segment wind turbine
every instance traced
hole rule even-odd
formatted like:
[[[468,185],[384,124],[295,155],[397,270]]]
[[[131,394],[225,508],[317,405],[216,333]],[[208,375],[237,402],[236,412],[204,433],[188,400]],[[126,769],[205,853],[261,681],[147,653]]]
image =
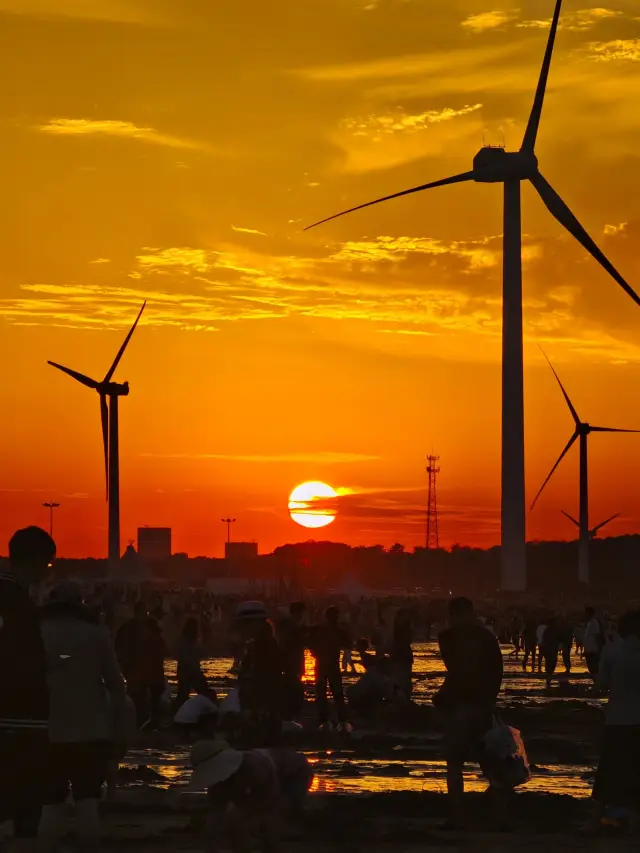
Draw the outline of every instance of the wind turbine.
[[[589,541],[593,538],[592,531],[589,526],[588,487],[588,436],[592,433],[636,433],[640,431],[605,427],[593,426],[586,422],[581,421],[558,375],[545,353],[548,362],[558,383],[573,418],[575,425],[574,432],[538,492],[531,506],[532,510],[547,484],[562,460],[576,441],[579,439],[579,522],[564,513],[579,526],[578,570],[579,581],[585,584],[589,582]],[[594,529],[594,535],[602,527],[618,516],[613,516]]]
[[[501,147],[484,146],[474,158],[472,170],[448,178],[425,184],[368,202],[329,217],[308,227],[313,227],[351,212],[392,199],[438,187],[462,182],[501,183],[504,189],[503,262],[502,396],[502,501],[501,516],[502,538],[501,561],[501,585],[504,590],[521,591],[526,589],[524,434],[522,296],[521,229],[521,182],[530,181],[551,213],[639,305],[640,299],[600,250],[568,207],[539,171],[535,147],[562,4],[562,0],[556,0],[554,15],[531,113],[521,146],[518,151],[508,152]]]
[[[118,399],[129,394],[129,382],[119,383],[113,382],[112,378],[134,332],[146,305],[145,301],[104,379],[100,382],[52,361],[47,361],[50,365],[63,372],[82,384],[98,392],[99,396],[106,481],[106,495],[108,503],[108,555],[110,567],[114,567],[120,561],[120,517],[119,494],[119,441],[118,418]]]
[[[599,531],[615,519],[620,516],[621,513],[616,513],[589,530],[589,539],[592,540],[597,538]],[[581,523],[572,516],[563,510],[560,512],[571,521],[579,528]]]

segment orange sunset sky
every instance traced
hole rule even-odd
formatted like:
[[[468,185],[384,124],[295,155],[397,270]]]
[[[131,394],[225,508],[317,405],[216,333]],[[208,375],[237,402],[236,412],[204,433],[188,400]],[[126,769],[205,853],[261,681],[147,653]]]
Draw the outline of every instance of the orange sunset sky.
[[[122,546],[142,524],[172,526],[175,551],[220,556],[225,536],[222,515],[237,516],[234,537],[259,541],[261,551],[310,536],[287,516],[287,496],[298,482],[318,479],[349,491],[327,536],[354,544],[422,544],[426,493],[425,456],[433,447],[440,455],[441,542],[489,545],[499,542],[501,261],[501,187],[466,183],[391,202],[303,233],[303,226],[347,206],[466,170],[483,141],[519,147],[535,88],[553,5],[552,0],[28,0],[0,0],[0,187],[0,345],[4,408],[0,424],[0,543],[19,525],[48,522],[42,501],[59,500],[56,536],[62,556],[106,555],[106,511],[97,395],[46,366],[49,358],[101,379],[144,298],[149,305],[115,378],[131,381],[131,396],[120,403]],[[552,219],[531,187],[523,186],[527,488],[531,500],[571,433],[573,423],[537,344],[547,350],[582,417],[597,425],[640,428],[640,310]],[[640,289],[640,7],[636,0],[566,0],[538,145],[542,171],[635,289]],[[636,532],[640,518],[640,436],[594,435],[590,440],[591,522],[621,511],[610,533]],[[558,510],[577,512],[577,453],[573,449],[528,520],[528,538],[572,538],[575,531]]]

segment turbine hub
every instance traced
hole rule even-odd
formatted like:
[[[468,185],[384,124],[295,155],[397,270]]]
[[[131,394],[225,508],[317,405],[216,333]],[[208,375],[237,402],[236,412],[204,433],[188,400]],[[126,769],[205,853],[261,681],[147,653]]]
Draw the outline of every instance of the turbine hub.
[[[538,172],[538,160],[534,153],[521,151],[513,152],[507,152],[503,147],[485,146],[476,155],[473,162],[475,182],[501,183],[511,180],[527,180]]]
[[[127,396],[129,393],[129,382],[120,383],[110,382],[100,386],[98,390],[100,394],[103,394],[107,396]]]

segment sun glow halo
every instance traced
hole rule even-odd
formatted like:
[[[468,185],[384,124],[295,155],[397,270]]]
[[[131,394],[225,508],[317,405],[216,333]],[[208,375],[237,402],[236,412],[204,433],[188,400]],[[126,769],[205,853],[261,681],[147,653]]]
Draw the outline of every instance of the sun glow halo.
[[[306,528],[319,528],[327,526],[334,521],[336,514],[335,500],[338,496],[337,492],[330,486],[318,481],[309,481],[296,486],[290,494],[288,508],[293,521]]]

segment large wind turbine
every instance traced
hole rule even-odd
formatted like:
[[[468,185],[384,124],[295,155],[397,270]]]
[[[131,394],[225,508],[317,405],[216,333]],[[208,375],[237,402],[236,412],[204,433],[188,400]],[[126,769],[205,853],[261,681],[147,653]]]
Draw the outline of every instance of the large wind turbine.
[[[592,540],[598,537],[599,531],[612,521],[619,517],[622,513],[616,513],[598,524],[589,530],[589,539]],[[564,510],[560,512],[576,526],[580,529],[580,522]]]
[[[106,480],[106,495],[108,503],[108,555],[110,568],[116,566],[120,559],[120,517],[119,494],[119,442],[118,419],[118,398],[129,394],[129,382],[119,384],[111,380],[134,332],[146,305],[146,300],[142,306],[133,325],[127,335],[104,379],[100,382],[52,361],[48,363],[99,394]]]
[[[389,195],[344,211],[321,221],[317,225],[356,210],[402,196],[450,184],[469,181],[504,184],[503,267],[502,424],[502,521],[501,584],[504,590],[519,591],[526,589],[525,526],[524,429],[522,317],[521,214],[521,182],[530,180],[551,213],[601,265],[639,305],[640,299],[600,250],[564,202],[539,171],[535,147],[562,4],[562,0],[556,0],[552,24],[532,109],[520,151],[509,152],[499,147],[484,146],[475,157],[471,171]]]
[[[552,371],[559,385],[575,424],[574,432],[538,492],[530,508],[533,509],[544,489],[562,460],[579,438],[579,520],[577,524],[579,528],[578,571],[579,581],[585,584],[589,582],[589,544],[593,536],[589,526],[588,485],[588,436],[592,433],[636,433],[640,431],[605,427],[593,426],[581,420],[553,366],[547,357]],[[602,527],[617,516],[613,516],[594,529],[594,534]]]

